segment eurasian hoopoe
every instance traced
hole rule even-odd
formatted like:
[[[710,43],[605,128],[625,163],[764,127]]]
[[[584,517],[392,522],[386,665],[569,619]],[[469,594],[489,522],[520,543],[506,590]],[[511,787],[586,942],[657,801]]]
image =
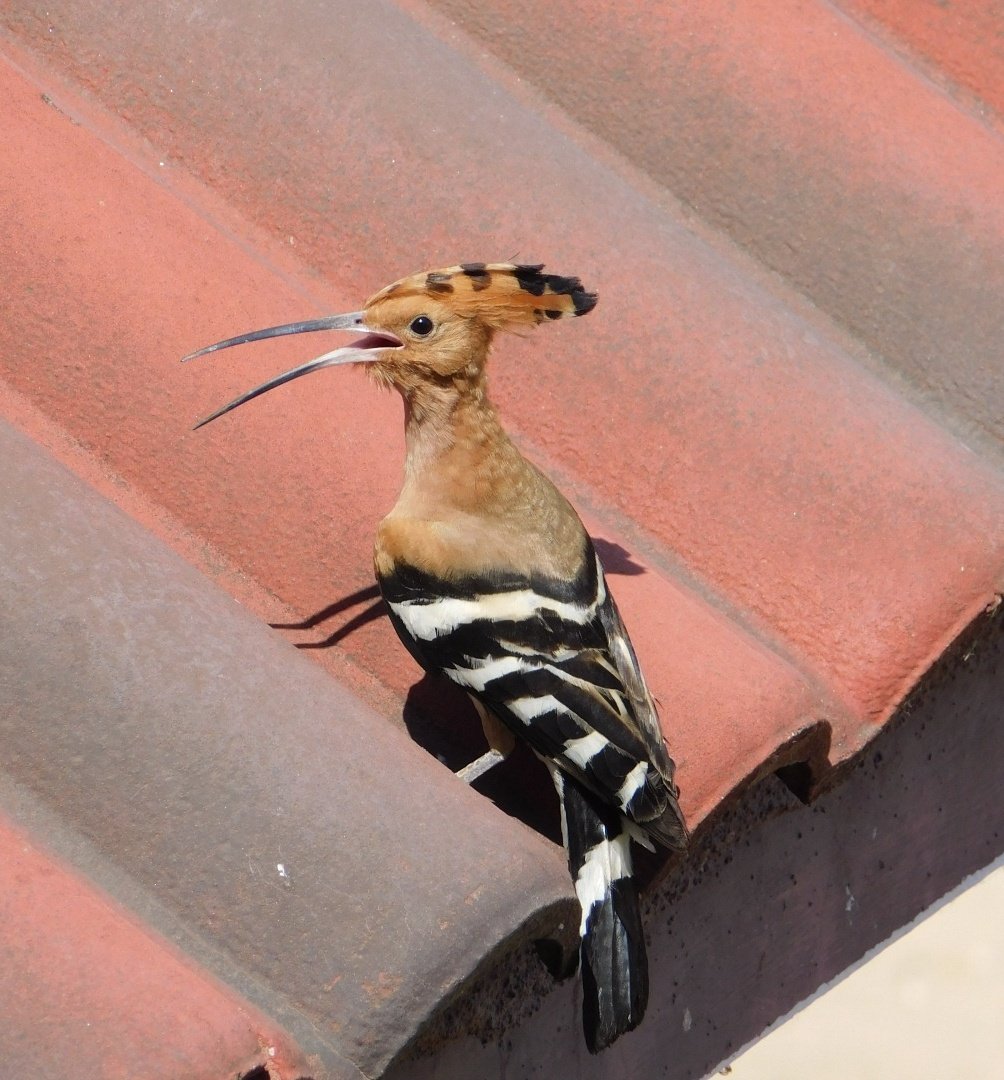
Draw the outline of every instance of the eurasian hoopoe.
[[[398,389],[404,400],[407,453],[401,495],[377,531],[375,574],[399,637],[423,669],[443,674],[468,692],[483,722],[493,761],[509,752],[514,736],[524,738],[549,768],[560,797],[562,832],[580,910],[584,1032],[589,1049],[595,1053],[641,1021],[648,998],[647,959],[629,848],[631,839],[679,850],[688,838],[656,710],[589,537],[574,509],[543,473],[525,460],[506,434],[487,395],[485,365],[494,334],[589,312],[597,301],[575,278],[543,274],[541,266],[478,263],[411,275],[377,292],[361,311],[256,331],[212,345],[192,355],[275,336],[328,329],[358,330],[363,336],[351,345],[325,354],[249,391],[200,422],[198,427],[281,384],[325,366],[365,362],[378,383]],[[482,769],[477,763],[462,772],[468,780]]]

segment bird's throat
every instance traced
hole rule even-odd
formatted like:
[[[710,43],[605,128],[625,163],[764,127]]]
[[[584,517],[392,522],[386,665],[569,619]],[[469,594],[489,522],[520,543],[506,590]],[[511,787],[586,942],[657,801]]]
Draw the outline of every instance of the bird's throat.
[[[476,379],[459,378],[424,386],[414,393],[405,395],[405,422],[406,456],[401,504],[468,511],[476,507],[483,510],[498,500],[506,501],[513,476],[521,473],[525,463],[503,429],[488,396],[483,372],[478,372]]]

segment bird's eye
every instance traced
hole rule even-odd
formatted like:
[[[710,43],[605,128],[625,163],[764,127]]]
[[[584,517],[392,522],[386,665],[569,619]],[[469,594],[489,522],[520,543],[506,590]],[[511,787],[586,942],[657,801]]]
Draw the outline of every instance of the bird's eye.
[[[420,315],[410,322],[410,330],[417,335],[423,337],[428,335],[434,328],[434,324],[431,318],[426,315]]]

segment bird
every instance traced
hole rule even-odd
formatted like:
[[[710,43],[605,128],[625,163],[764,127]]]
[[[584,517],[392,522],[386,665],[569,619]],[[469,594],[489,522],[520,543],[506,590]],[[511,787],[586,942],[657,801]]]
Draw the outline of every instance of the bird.
[[[681,852],[689,841],[670,758],[654,703],[590,537],[574,508],[548,477],[522,454],[503,427],[488,394],[486,363],[496,336],[590,313],[598,300],[577,278],[545,273],[543,264],[468,263],[408,275],[375,293],[360,311],[256,330],[201,348],[184,359],[280,335],[345,329],[362,335],[350,345],[325,353],[250,390],[198,422],[200,427],[284,383],[327,366],[362,363],[380,386],[395,389],[403,397],[406,450],[403,485],[394,507],[378,526],[374,552],[375,575],[392,623],[403,644],[426,672],[440,674],[468,693],[482,722],[489,750],[457,775],[470,782],[524,740],[548,768],[559,796],[561,828],[569,872],[581,907],[579,962],[582,984],[582,1026],[587,1049],[595,1054],[641,1022],[649,999],[648,963],[630,844]]]

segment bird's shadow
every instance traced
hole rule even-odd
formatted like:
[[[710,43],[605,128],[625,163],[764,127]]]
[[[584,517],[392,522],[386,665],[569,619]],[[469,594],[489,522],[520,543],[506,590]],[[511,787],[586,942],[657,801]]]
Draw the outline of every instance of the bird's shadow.
[[[442,677],[427,675],[411,687],[403,711],[405,726],[414,740],[454,773],[480,756],[487,748],[480,720],[466,693]],[[558,845],[562,843],[558,798],[548,771],[523,740],[519,739],[510,756],[475,781],[471,786],[490,800],[503,812],[517,819]],[[633,844],[635,875],[642,887],[654,876],[665,861],[664,853],[650,853]]]
[[[305,650],[328,648],[338,643],[361,627],[384,616],[387,613],[377,585],[372,585],[360,589],[330,604],[302,620],[297,622],[281,623],[270,623],[271,628],[283,631],[302,631],[311,630],[340,614],[367,601],[375,601],[362,611],[350,618],[321,641],[295,642],[294,647]]]
[[[335,601],[300,621],[270,623],[271,628],[282,631],[303,631],[312,630],[335,617],[367,601],[373,601],[365,609],[348,619],[321,641],[294,642],[295,647],[304,650],[327,648],[337,644],[361,627],[386,615],[386,609],[376,585],[370,585],[359,589]],[[634,561],[632,554],[621,545],[601,538],[593,538],[594,545],[607,575],[633,576],[645,573],[645,567]]]
[[[411,687],[403,707],[403,722],[416,743],[454,772],[480,756],[487,749],[479,717],[466,694],[444,678],[426,675]],[[509,814],[557,842],[561,841],[556,795],[547,772],[529,749],[521,741],[506,760],[479,778],[472,786]],[[346,620],[322,640],[293,643],[300,649],[320,649],[334,646],[362,626],[386,615],[386,609],[377,585],[362,588],[335,601],[300,621],[269,624],[273,629],[284,631],[309,631],[370,601],[364,609]]]
[[[647,572],[645,567],[634,560],[632,553],[619,544],[602,538],[592,537],[593,544],[606,574],[610,576],[637,576]]]
[[[403,710],[404,723],[413,740],[435,757],[453,773],[485,753],[487,746],[480,720],[466,693],[442,677],[426,675],[410,689]],[[561,840],[556,793],[547,771],[523,741],[519,740],[507,758],[474,781],[472,787],[493,802],[502,810],[559,844]]]

